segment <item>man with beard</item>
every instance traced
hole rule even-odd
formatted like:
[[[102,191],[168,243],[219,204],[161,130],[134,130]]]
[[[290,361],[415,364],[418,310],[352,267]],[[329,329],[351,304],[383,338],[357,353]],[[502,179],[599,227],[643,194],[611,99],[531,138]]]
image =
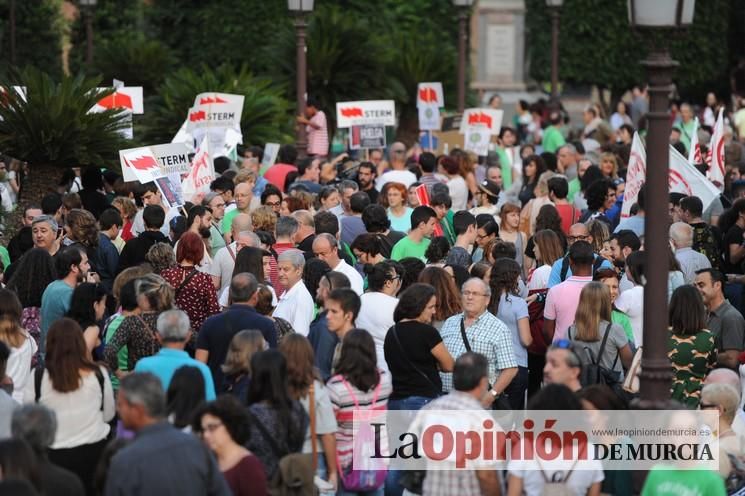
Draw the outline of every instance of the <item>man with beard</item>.
[[[41,312],[41,331],[40,350],[43,356],[45,350],[45,343],[48,330],[52,323],[66,314],[70,307],[72,294],[77,285],[87,280],[90,267],[87,253],[78,245],[62,249],[55,258],[55,263],[58,276],[57,280],[49,284],[42,295]]]
[[[622,275],[619,284],[619,288],[620,292],[633,288],[634,284],[629,281],[624,271],[627,256],[632,252],[640,250],[641,246],[641,242],[638,236],[632,230],[621,230],[611,236],[610,246],[613,263],[618,273]]]
[[[359,185],[360,191],[366,193],[370,199],[370,204],[374,204],[377,203],[379,195],[379,191],[375,188],[374,183],[377,176],[377,171],[375,165],[371,162],[363,162],[359,165],[358,170],[357,181]]]
[[[207,267],[211,264],[212,259],[210,255],[210,240],[212,232],[212,214],[208,208],[200,205],[196,205],[189,210],[187,219],[188,231],[194,232],[200,236],[205,244],[204,255],[198,266],[203,269]],[[174,253],[178,246],[178,241],[174,246]]]
[[[334,352],[339,341],[338,336],[329,329],[325,302],[331,291],[341,288],[351,288],[351,284],[347,276],[339,272],[330,271],[321,277],[315,297],[315,302],[322,310],[311,324],[308,338],[314,350],[315,364],[325,382],[331,375]]]

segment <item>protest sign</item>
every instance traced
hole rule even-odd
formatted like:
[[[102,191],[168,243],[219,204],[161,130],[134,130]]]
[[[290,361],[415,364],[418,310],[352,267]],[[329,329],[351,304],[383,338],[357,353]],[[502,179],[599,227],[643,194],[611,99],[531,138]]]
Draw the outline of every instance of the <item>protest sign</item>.
[[[438,107],[444,107],[444,97],[442,83],[438,82],[432,82],[428,83],[419,83],[417,91],[417,108],[434,106]]]
[[[499,109],[485,108],[473,108],[465,110],[460,123],[460,134],[466,134],[469,127],[480,127],[489,129],[490,136],[499,134],[503,117],[503,110]]]
[[[373,124],[377,124],[387,126],[395,126],[395,102],[392,100],[370,100],[368,101],[344,102],[337,102],[336,106],[337,114],[337,128],[345,128]]]
[[[670,145],[669,150],[669,191],[697,197],[702,201],[704,210],[719,196],[719,191],[710,181],[693,166],[676,150]],[[636,132],[633,139],[627,171],[626,185],[621,214],[622,218],[629,217],[631,207],[637,200],[639,191],[646,178],[646,153],[643,145]]]
[[[182,206],[185,204],[181,186],[180,174],[172,174],[161,177],[155,179],[156,185],[160,191],[163,200],[169,208],[177,208]]]
[[[433,105],[431,106],[422,106],[418,108],[419,124],[419,129],[423,131],[440,130],[440,114],[439,107]]]
[[[488,128],[473,126],[467,128],[464,140],[464,146],[466,151],[470,151],[479,156],[486,156],[488,153],[488,148],[490,140],[490,134]]]
[[[90,111],[97,112],[101,112],[110,109],[125,109],[134,114],[143,114],[144,110],[143,87],[118,87],[113,94],[107,96],[99,100]],[[97,90],[102,91],[110,89],[98,87]]]
[[[260,173],[263,177],[264,172],[275,163],[277,156],[279,151],[280,145],[276,143],[266,143],[264,149],[264,153],[263,158],[261,164]]]
[[[119,152],[122,171],[124,181],[132,181],[149,182],[158,177],[162,177],[172,174],[188,173],[190,169],[188,157],[188,149],[184,143],[171,143],[123,150]],[[154,157],[156,170],[148,157]],[[132,160],[147,157],[145,162]]]
[[[367,125],[365,126],[352,126],[350,133],[350,148],[354,150],[360,149],[381,148],[385,148],[386,142],[385,125]]]
[[[181,188],[184,196],[190,198],[199,193],[208,193],[210,184],[215,178],[215,174],[213,161],[210,155],[209,140],[206,136],[200,144],[191,164],[191,168],[186,176],[181,183]]]
[[[717,120],[714,127],[712,134],[708,152],[708,158],[707,162],[709,166],[707,177],[721,192],[724,187],[725,163],[724,150],[724,135],[723,108],[720,108]]]

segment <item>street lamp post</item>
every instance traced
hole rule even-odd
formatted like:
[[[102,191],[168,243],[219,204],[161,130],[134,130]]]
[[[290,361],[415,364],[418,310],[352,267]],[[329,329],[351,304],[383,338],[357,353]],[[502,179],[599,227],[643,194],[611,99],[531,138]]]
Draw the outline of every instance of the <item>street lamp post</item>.
[[[314,0],[288,0],[288,8],[295,17],[296,43],[296,91],[297,115],[304,115],[306,106],[307,90],[307,64],[306,55],[307,49],[306,45],[307,15],[313,11],[314,4]],[[305,126],[296,123],[296,146],[299,158],[305,157],[307,153],[307,140]]]
[[[457,75],[458,79],[457,94],[457,112],[462,113],[465,107],[465,83],[466,61],[467,32],[466,25],[468,18],[469,10],[473,3],[473,0],[453,0],[455,5],[458,9],[459,28],[458,37],[458,64]]]
[[[559,48],[559,31],[560,9],[563,4],[563,0],[546,0],[546,4],[550,10],[552,31],[551,52],[551,99],[554,101],[558,100],[558,70]]]
[[[11,0],[9,8],[10,37],[10,54],[11,64],[14,65],[16,64],[16,26],[15,7],[16,5],[15,0]]]
[[[84,10],[86,33],[86,66],[91,67],[93,60],[93,8],[97,5],[97,0],[79,0],[79,4]]]
[[[649,254],[662,254],[669,250],[668,235],[668,201],[669,139],[671,127],[668,111],[668,96],[672,88],[672,74],[678,63],[671,59],[667,46],[659,43],[652,46],[647,59],[641,62],[648,74],[650,102],[648,115],[646,185],[645,251]],[[663,409],[669,400],[672,371],[668,355],[668,268],[666,263],[655,263],[648,255],[645,270],[646,283],[644,291],[642,371],[640,377],[640,396],[636,407],[648,409]],[[646,0],[629,0],[628,4],[631,27],[647,34],[664,29],[683,28],[692,23],[695,0],[677,0],[673,2],[650,2]]]

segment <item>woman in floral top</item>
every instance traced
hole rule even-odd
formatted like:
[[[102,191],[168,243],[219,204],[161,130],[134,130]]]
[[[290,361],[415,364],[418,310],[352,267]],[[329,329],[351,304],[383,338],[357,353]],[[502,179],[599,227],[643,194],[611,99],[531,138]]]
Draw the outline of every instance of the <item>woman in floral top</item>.
[[[675,290],[671,299],[669,313],[670,317],[671,333],[669,339],[669,357],[672,364],[674,376],[671,390],[672,398],[694,409],[698,407],[702,387],[704,379],[716,362],[716,351],[713,333],[706,329],[706,313],[702,299],[697,289],[690,285],[684,285]]]
[[[159,350],[160,346],[156,336],[157,331],[156,324],[157,319],[161,312],[173,308],[174,304],[174,290],[160,275],[148,274],[135,281],[135,292],[137,296],[138,308],[129,316],[124,319],[113,336],[106,344],[103,356],[105,362],[112,374],[116,373],[119,369],[117,356],[120,349],[126,345],[128,351],[127,362],[129,372],[133,370],[136,363],[142,358],[154,355]]]
[[[200,236],[193,232],[185,232],[179,240],[176,254],[177,266],[163,270],[160,275],[175,289],[175,298],[176,306],[188,314],[194,335],[198,333],[205,319],[210,316],[219,313],[220,309],[215,288],[210,275],[199,271],[196,266],[203,258],[205,251],[205,246]]]

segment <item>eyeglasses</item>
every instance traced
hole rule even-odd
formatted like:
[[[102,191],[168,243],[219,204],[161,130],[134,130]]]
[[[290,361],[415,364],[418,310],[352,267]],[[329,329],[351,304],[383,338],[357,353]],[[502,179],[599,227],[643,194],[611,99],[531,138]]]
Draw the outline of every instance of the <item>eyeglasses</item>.
[[[277,207],[281,205],[281,201],[278,201],[274,202],[267,202],[266,201],[265,206],[273,207]]]
[[[394,275],[396,276],[390,276],[386,279],[389,281],[393,281],[400,280],[403,278],[399,275]]]
[[[585,241],[589,239],[589,235],[583,235],[579,236],[568,236],[567,239],[570,243],[577,241]]]
[[[467,297],[465,298],[474,297],[484,297],[489,296],[488,294],[470,291],[462,291],[462,296]]]
[[[717,409],[719,408],[718,405],[700,402],[699,407],[701,410],[710,409]]]
[[[553,346],[557,348],[564,349],[571,349],[572,347],[572,342],[567,339],[561,339],[553,343]]]

